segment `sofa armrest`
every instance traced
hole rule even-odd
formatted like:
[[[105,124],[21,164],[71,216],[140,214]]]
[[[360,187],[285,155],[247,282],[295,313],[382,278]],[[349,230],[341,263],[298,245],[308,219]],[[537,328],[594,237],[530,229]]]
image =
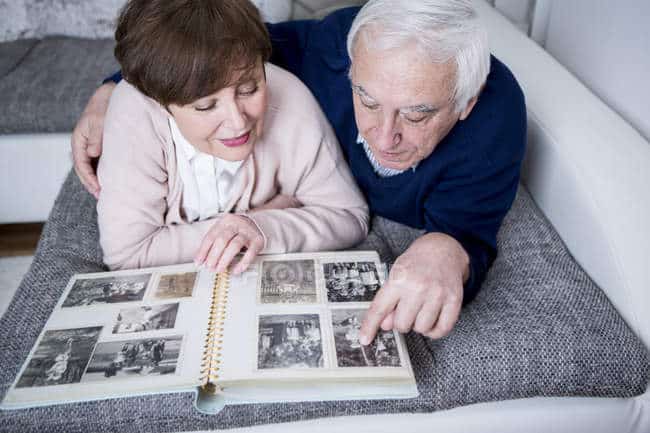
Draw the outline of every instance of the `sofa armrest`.
[[[650,181],[650,144],[631,126],[597,97],[538,45],[520,33],[485,2],[477,2],[477,6],[488,27],[492,51],[511,68],[522,87],[526,96],[529,119],[529,143],[523,170],[523,179],[533,198],[557,231],[577,261],[606,294],[627,322],[646,344],[650,348],[650,316],[643,311],[650,303],[650,201],[647,194]]]

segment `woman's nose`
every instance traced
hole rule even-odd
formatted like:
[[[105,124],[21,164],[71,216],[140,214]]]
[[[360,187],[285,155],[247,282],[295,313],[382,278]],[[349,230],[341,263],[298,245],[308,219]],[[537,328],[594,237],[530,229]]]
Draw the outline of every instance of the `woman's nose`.
[[[227,114],[227,123],[233,131],[238,132],[245,132],[244,130],[247,124],[247,118],[246,113],[244,107],[237,102],[233,101],[233,102],[229,104]]]

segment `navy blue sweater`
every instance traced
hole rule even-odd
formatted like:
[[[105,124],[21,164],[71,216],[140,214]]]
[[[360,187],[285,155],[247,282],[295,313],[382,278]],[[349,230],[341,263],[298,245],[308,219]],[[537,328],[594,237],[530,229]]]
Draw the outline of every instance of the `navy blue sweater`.
[[[369,204],[371,213],[429,232],[444,232],[459,241],[470,256],[470,279],[465,283],[464,304],[474,298],[496,254],[496,234],[506,213],[512,204],[517,189],[526,138],[526,114],[523,94],[515,79],[506,66],[493,57],[487,82],[470,116],[465,121],[459,121],[428,158],[420,162],[415,171],[409,170],[395,176],[383,178],[376,175],[361,145],[357,143],[358,130],[355,124],[350,83],[348,77],[350,62],[346,48],[346,37],[359,8],[348,8],[337,11],[320,21],[294,21],[268,25],[273,45],[272,62],[288,70],[300,78],[314,94],[333,127],[356,180]]]

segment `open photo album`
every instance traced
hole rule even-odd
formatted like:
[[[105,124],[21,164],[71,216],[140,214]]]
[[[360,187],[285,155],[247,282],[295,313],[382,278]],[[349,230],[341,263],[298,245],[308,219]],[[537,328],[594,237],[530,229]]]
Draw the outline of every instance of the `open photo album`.
[[[392,331],[380,331],[372,343],[366,346],[359,344],[359,330],[366,310],[385,277],[385,270],[375,251],[261,255],[247,271],[239,275],[217,274],[191,264],[123,271],[73,275],[0,407],[7,409],[158,393],[195,391],[197,409],[210,413],[218,412],[224,405],[266,402],[409,398],[416,397],[418,393],[403,335]]]

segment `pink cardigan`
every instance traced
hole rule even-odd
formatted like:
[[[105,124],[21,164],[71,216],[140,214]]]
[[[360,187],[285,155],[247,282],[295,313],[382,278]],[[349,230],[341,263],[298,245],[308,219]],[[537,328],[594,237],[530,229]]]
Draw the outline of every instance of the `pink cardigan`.
[[[304,205],[300,208],[277,210],[261,210],[247,214],[258,224],[267,240],[263,253],[277,253],[341,249],[351,247],[365,238],[368,228],[368,208],[344,160],[333,130],[308,89],[293,75],[268,63],[266,67],[269,95],[264,130],[252,153],[238,171],[227,212],[245,213],[262,205],[278,194],[294,196]],[[101,192],[97,206],[101,245],[105,263],[112,269],[142,267],[191,262],[204,236],[217,218],[188,224],[182,212],[182,182],[180,178],[166,110],[160,105],[123,80],[113,91],[104,125],[103,152],[98,169]]]

